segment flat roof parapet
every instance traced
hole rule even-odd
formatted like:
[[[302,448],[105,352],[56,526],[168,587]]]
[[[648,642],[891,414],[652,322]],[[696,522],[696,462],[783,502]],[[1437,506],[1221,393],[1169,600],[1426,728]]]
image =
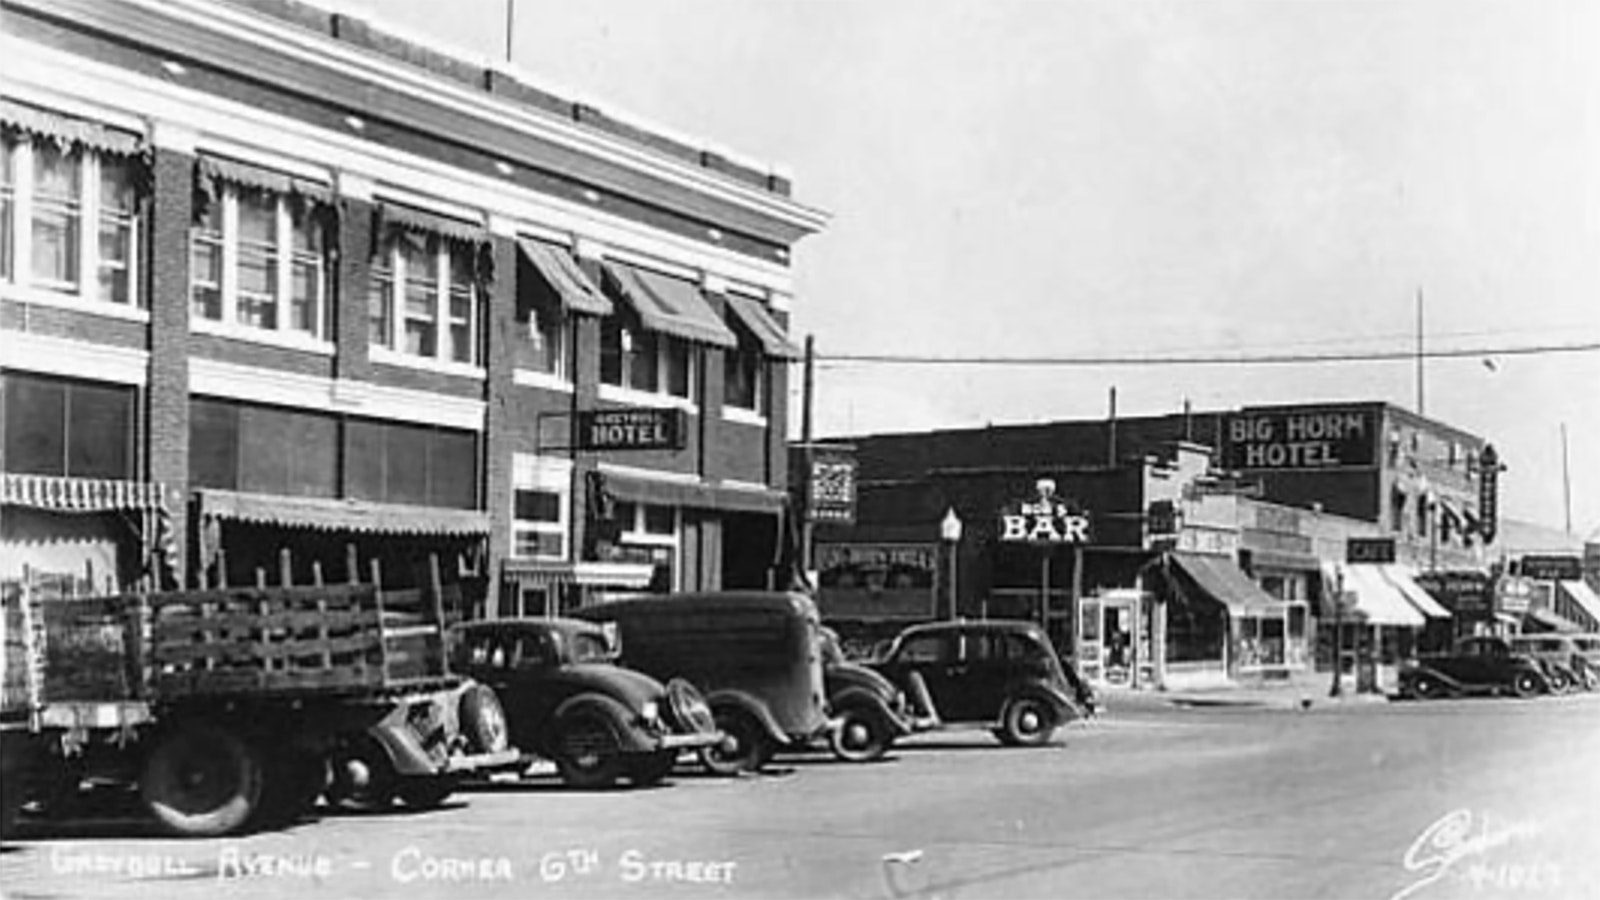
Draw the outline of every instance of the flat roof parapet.
[[[628,142],[786,198],[791,196],[792,178],[787,167],[756,162],[705,141],[696,140],[616,110],[604,109],[578,92],[553,87],[545,79],[537,79],[507,61],[493,60],[483,54],[448,46],[435,38],[409,33],[399,26],[380,22],[370,8],[337,0],[214,0],[296,26],[415,67],[435,75]]]

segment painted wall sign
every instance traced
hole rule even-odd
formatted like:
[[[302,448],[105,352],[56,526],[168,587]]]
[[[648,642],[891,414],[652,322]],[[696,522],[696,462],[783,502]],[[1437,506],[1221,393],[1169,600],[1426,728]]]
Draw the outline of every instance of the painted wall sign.
[[[823,617],[844,618],[926,618],[934,616],[938,581],[939,547],[935,544],[837,544],[819,543],[814,550],[818,574],[818,604]]]
[[[1485,574],[1473,572],[1435,572],[1416,575],[1415,582],[1459,618],[1473,620],[1487,620],[1492,618],[1494,609],[1494,593],[1490,578]]]
[[[1032,498],[1015,502],[1001,511],[998,536],[1001,542],[1040,544],[1083,544],[1091,542],[1090,519],[1087,513],[1079,510],[1057,496],[1055,480],[1041,478],[1035,485],[1036,495]]]
[[[1379,426],[1377,412],[1373,410],[1295,410],[1251,412],[1247,410],[1227,418],[1225,427],[1224,466],[1233,470],[1308,470],[1375,466]]]
[[[1520,574],[1528,578],[1551,581],[1574,581],[1583,580],[1582,559],[1576,555],[1526,555],[1521,558],[1519,565]]]
[[[685,444],[686,429],[684,424],[685,414],[680,409],[630,408],[620,409],[580,411],[575,417],[576,445],[580,450],[639,450],[682,449]]]

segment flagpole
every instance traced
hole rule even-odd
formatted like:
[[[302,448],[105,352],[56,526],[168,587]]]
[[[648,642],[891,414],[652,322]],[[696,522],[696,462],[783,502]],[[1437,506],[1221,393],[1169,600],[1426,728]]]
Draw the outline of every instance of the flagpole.
[[[505,58],[507,63],[513,62],[513,48],[514,0],[506,0],[505,9]]]

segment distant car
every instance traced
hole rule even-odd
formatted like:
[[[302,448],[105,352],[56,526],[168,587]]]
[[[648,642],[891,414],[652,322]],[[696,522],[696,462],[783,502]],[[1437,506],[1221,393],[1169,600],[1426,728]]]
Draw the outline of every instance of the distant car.
[[[657,783],[669,773],[681,751],[715,746],[721,739],[704,698],[692,684],[677,678],[664,684],[648,675],[615,665],[607,633],[594,623],[565,619],[518,618],[460,623],[451,629],[453,668],[491,686],[500,698],[514,745],[553,760],[565,783],[582,788],[609,787],[622,777],[639,786]]]
[[[832,718],[832,727],[829,733],[829,748],[837,758],[851,762],[869,762],[883,757],[897,739],[913,732],[913,722],[908,713],[905,694],[883,676],[866,665],[848,660],[842,651],[838,635],[831,629],[824,627],[821,631],[821,651],[825,689]]]
[[[1600,633],[1580,633],[1569,635],[1573,641],[1579,654],[1584,660],[1587,671],[1597,680],[1600,680]],[[1592,689],[1600,689],[1600,684],[1596,684]]]
[[[1600,670],[1586,658],[1575,637],[1569,634],[1518,635],[1509,640],[1513,652],[1533,657],[1542,664],[1554,690],[1558,692],[1579,689],[1595,690],[1600,687]]]
[[[1003,744],[1021,746],[1045,745],[1059,726],[1094,713],[1093,697],[1080,677],[1070,676],[1044,630],[1033,622],[990,620],[978,622],[946,622],[915,625],[901,632],[882,659],[870,664],[909,696],[914,712],[927,728],[974,724],[989,728]]]
[[[1520,697],[1551,692],[1552,685],[1543,668],[1534,658],[1515,652],[1505,638],[1478,636],[1459,639],[1452,653],[1423,656],[1404,666],[1399,674],[1400,696],[1415,699],[1425,699],[1464,694],[1495,694],[1510,693]]]

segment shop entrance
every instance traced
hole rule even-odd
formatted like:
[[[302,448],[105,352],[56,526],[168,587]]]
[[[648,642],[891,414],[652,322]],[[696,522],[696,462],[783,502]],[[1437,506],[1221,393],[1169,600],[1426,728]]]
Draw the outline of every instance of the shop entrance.
[[[1149,647],[1144,632],[1142,595],[1137,591],[1107,591],[1098,596],[1100,634],[1098,667],[1101,679],[1108,684],[1119,685],[1137,684],[1140,666],[1148,667]]]

